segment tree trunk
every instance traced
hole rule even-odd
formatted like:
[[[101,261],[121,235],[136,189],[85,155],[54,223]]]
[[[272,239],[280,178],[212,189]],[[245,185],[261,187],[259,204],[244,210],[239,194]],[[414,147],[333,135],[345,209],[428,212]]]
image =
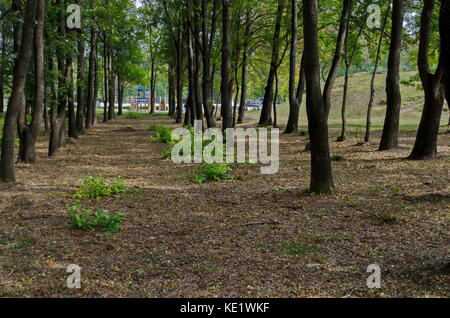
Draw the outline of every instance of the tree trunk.
[[[21,35],[21,44],[15,62],[13,74],[13,82],[11,95],[8,104],[3,130],[3,135],[1,148],[0,171],[0,181],[5,182],[15,182],[14,151],[14,143],[17,121],[20,105],[23,101],[28,68],[32,52],[37,4],[36,0],[27,0],[23,23],[23,31]]]
[[[414,147],[409,158],[416,160],[427,159],[433,157],[437,154],[437,143],[442,112],[444,101],[444,87],[442,82],[444,71],[444,63],[442,58],[439,59],[439,64],[435,73],[431,73],[430,66],[428,61],[432,22],[435,0],[430,0],[425,2],[421,17],[420,38],[418,58],[418,63],[419,71],[425,95],[425,103]],[[445,16],[445,10],[441,10],[440,21],[441,48],[445,47],[444,29],[448,21],[448,16]]]
[[[156,81],[156,69],[155,71],[156,65],[156,61],[154,57],[152,57],[151,66],[151,71],[150,94],[150,101],[151,107],[150,112],[152,115],[155,111],[156,110],[155,105],[156,93],[155,95]]]
[[[387,7],[385,16],[379,39],[374,69],[372,73],[370,88],[370,96],[367,113],[366,126],[366,130],[365,135],[364,142],[369,142],[371,137],[370,132],[371,134],[371,114],[373,106],[375,95],[375,80],[378,68],[384,36],[387,24],[387,22],[390,10],[390,4]]]
[[[449,109],[449,113],[448,132],[450,132],[450,41],[443,41],[441,37],[441,51],[442,60],[444,71],[444,82],[445,96],[447,101],[447,105]],[[448,18],[445,18],[450,16],[450,1],[441,1],[440,26],[440,33],[442,38],[442,34],[450,34],[450,22]]]
[[[345,76],[343,92],[343,97],[341,109],[341,119],[342,123],[341,128],[341,135],[338,137],[337,142],[341,142],[346,140],[346,109],[348,93],[349,73],[350,68],[352,64],[356,51],[359,38],[364,30],[365,24],[361,24],[360,28],[353,44],[353,47],[350,56],[349,55],[348,40],[349,28],[347,28],[345,40],[344,56],[345,66]]]
[[[325,111],[326,119],[328,120],[330,110],[332,101],[331,100],[333,87],[341,62],[344,51],[345,40],[349,22],[349,17],[351,9],[351,0],[344,0],[343,4],[343,8],[341,14],[340,23],[334,56],[331,67],[330,71],[326,80],[325,87],[324,85],[323,95],[325,107]]]
[[[277,128],[278,124],[277,105],[278,93],[279,88],[279,84],[278,71],[276,71],[275,74],[275,91],[273,103],[274,115],[273,127],[276,128]]]
[[[123,114],[123,107],[124,89],[124,84],[121,80],[120,77],[117,77],[118,90],[118,111],[117,115],[120,116]]]
[[[0,113],[4,113],[4,96],[5,72],[4,70],[6,58],[7,41],[6,34],[6,29],[5,25],[2,25],[1,33],[2,41],[1,47],[0,74]]]
[[[211,57],[211,52],[214,42],[215,33],[216,27],[216,18],[217,14],[218,0],[214,0],[214,4],[212,20],[211,31],[209,31],[208,24],[208,9],[207,11],[208,4],[208,0],[202,0],[202,32],[203,54],[203,73],[202,88],[203,106],[208,129],[209,128],[217,127],[214,118],[212,100],[211,102],[212,88]]]
[[[93,26],[91,29],[90,53],[89,60],[89,64],[88,87],[88,95],[86,111],[86,121],[85,125],[86,129],[91,129],[93,125],[95,110],[94,89],[94,85],[96,74],[95,66],[97,57],[97,34]]]
[[[334,191],[334,187],[332,175],[330,153],[328,139],[328,129],[325,105],[320,86],[320,69],[318,39],[318,30],[317,23],[318,15],[317,0],[304,0],[303,16],[304,20],[304,47],[307,100],[307,109],[309,132],[311,148],[311,172],[310,191],[314,193],[330,193]]]
[[[71,56],[70,55],[67,59],[67,64],[71,71],[70,72],[68,80],[69,80],[68,85],[68,124],[69,128],[68,133],[69,138],[73,138],[76,139],[80,138],[78,136],[76,122],[76,117],[74,101],[74,91],[73,68],[73,60]]]
[[[104,100],[104,107],[103,118],[103,122],[107,122],[108,118],[108,103],[109,99],[108,94],[109,87],[108,80],[108,61],[109,55],[108,50],[107,37],[105,33],[104,35],[104,39],[103,46],[104,50],[103,54],[104,66],[103,64],[104,74],[104,84],[103,82],[104,90],[103,88],[104,94],[103,98]]]
[[[176,51],[177,55],[176,62],[177,60],[176,67],[176,84],[177,102],[177,106],[176,123],[182,123],[183,105],[183,34],[180,25],[178,32],[177,46]]]
[[[221,92],[222,114],[223,118],[222,123],[222,127],[223,131],[233,126],[232,109],[232,95],[231,88],[232,84],[230,80],[231,61],[230,54],[230,14],[231,0],[222,0],[222,55],[221,78]]]
[[[296,95],[296,89],[295,85],[296,71],[297,49],[298,27],[297,0],[290,0],[291,8],[291,37],[290,60],[289,83],[289,106],[290,106],[288,122],[284,133],[294,133],[298,132],[299,109],[300,105]]]
[[[34,46],[35,50],[35,83],[34,90],[35,88],[33,115],[30,127],[27,125],[21,133],[22,137],[19,152],[19,161],[25,163],[36,163],[36,147],[35,147],[37,138],[41,130],[41,126],[43,115],[45,87],[44,64],[44,32],[45,10],[45,0],[39,0],[37,7],[37,22],[35,30]]]
[[[393,0],[392,24],[391,39],[388,63],[388,71],[386,83],[387,105],[385,121],[379,148],[380,151],[393,149],[398,146],[398,137],[400,114],[401,105],[400,78],[400,67],[403,32],[403,24],[405,9],[404,0]]]
[[[281,28],[281,22],[285,4],[285,0],[279,0],[278,5],[276,21],[275,25],[273,42],[272,47],[272,53],[271,64],[268,78],[267,83],[265,89],[264,99],[260,118],[259,122],[259,126],[263,126],[272,125],[272,113],[273,91],[273,87],[275,79],[275,74],[279,61],[280,34]]]
[[[84,41],[80,33],[80,38],[78,42],[78,48],[77,71],[77,105],[76,122],[76,126],[78,134],[85,134],[84,121],[84,79],[84,60],[85,48]]]

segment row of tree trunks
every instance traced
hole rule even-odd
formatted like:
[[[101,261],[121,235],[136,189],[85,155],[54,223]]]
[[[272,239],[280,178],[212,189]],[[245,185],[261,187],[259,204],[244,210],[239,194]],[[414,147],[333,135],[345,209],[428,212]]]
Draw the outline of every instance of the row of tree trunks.
[[[13,82],[11,95],[9,100],[3,129],[2,148],[0,163],[0,181],[5,182],[15,182],[14,151],[14,143],[16,127],[20,108],[24,101],[25,87],[28,68],[32,53],[33,45],[35,22],[37,10],[37,1],[33,0],[28,0],[26,4],[23,22],[23,32],[21,32],[21,43],[15,63],[13,74]]]
[[[21,137],[18,161],[26,163],[34,163],[36,160],[36,152],[35,150],[36,140],[40,132],[43,115],[44,105],[45,84],[44,71],[44,30],[45,8],[45,0],[39,0],[38,2],[36,18],[37,22],[35,29],[34,46],[34,59],[35,76],[34,91],[34,105],[33,107],[31,124],[24,126],[21,132]]]

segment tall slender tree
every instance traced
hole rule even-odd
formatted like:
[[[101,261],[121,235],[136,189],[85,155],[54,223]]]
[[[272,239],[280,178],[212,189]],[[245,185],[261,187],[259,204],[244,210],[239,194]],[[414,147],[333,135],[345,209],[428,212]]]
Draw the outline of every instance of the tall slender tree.
[[[389,150],[398,146],[398,136],[400,115],[401,103],[402,101],[400,87],[400,64],[402,44],[403,34],[403,24],[405,12],[405,5],[404,0],[393,0],[392,19],[391,41],[389,50],[388,71],[386,82],[386,86],[387,104],[385,122],[379,148],[380,151]]]
[[[328,129],[325,105],[320,84],[320,68],[318,38],[318,5],[317,0],[303,0],[304,38],[304,47],[305,45],[304,57],[307,95],[306,102],[311,150],[311,172],[310,191],[314,193],[330,193],[334,191],[334,185],[332,175],[328,136]]]

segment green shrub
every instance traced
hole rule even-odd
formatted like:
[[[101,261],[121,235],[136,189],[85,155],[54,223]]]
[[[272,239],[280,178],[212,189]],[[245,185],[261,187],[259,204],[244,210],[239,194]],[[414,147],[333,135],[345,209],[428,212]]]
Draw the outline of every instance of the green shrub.
[[[80,181],[81,187],[74,193],[73,199],[78,200],[87,198],[88,199],[98,199],[102,197],[117,194],[129,193],[124,184],[120,179],[116,179],[113,183],[106,183],[104,178],[92,177],[87,178]]]
[[[100,209],[90,210],[86,210],[79,206],[73,206],[69,208],[69,217],[72,223],[76,229],[87,230],[104,230],[108,233],[115,233],[119,231],[122,219],[126,215],[122,212],[118,212],[114,215],[109,215],[107,210]]]
[[[138,119],[140,116],[140,114],[136,112],[127,112],[124,117],[128,119]]]
[[[230,168],[226,163],[212,163],[210,164],[206,163],[201,164],[199,173],[192,179],[193,182],[198,183],[203,183],[210,180],[217,181],[228,180],[233,178],[229,175],[232,170],[231,166]]]
[[[19,139],[17,138],[15,138],[14,141],[14,145],[15,147],[19,147],[20,143]],[[3,134],[0,130],[0,144],[1,146],[3,135]]]
[[[149,126],[148,130],[151,131],[152,131],[156,132],[162,129],[164,129],[167,127],[160,125],[153,124]]]
[[[150,137],[150,142],[157,143],[161,143],[170,144],[172,141],[172,130],[166,127],[162,126],[154,126],[151,128],[155,129],[156,133],[153,137]]]

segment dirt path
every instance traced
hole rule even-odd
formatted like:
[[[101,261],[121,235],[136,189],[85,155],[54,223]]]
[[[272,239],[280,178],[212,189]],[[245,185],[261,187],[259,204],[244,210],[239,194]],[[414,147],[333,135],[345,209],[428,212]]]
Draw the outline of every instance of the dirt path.
[[[197,168],[193,165],[176,165],[160,158],[165,146],[148,142],[150,123],[168,124],[164,117],[135,119],[120,119],[105,125],[100,125],[63,149],[54,159],[45,158],[46,139],[39,142],[39,162],[33,166],[20,165],[18,169],[19,185],[0,186],[0,296],[106,297],[111,296],[145,297],[258,296],[308,297],[313,296],[449,296],[449,249],[450,195],[448,167],[450,150],[448,136],[441,137],[441,158],[424,163],[404,161],[412,136],[405,136],[398,151],[379,154],[375,145],[355,146],[356,140],[332,145],[333,154],[345,158],[332,163],[338,194],[331,196],[311,196],[302,191],[308,187],[309,155],[300,151],[307,142],[302,136],[283,136],[281,142],[281,168],[278,174],[271,176],[260,176],[258,165],[239,166],[233,172],[234,180],[220,183],[192,184],[187,180]],[[73,230],[67,217],[67,207],[71,205],[70,194],[78,187],[78,180],[89,175],[110,179],[120,176],[137,193],[110,197],[86,205],[127,213],[121,231],[113,235]],[[382,290],[370,290],[366,287],[367,265],[378,263],[383,271]],[[75,290],[66,288],[66,268],[70,263],[82,266],[82,289]]]

